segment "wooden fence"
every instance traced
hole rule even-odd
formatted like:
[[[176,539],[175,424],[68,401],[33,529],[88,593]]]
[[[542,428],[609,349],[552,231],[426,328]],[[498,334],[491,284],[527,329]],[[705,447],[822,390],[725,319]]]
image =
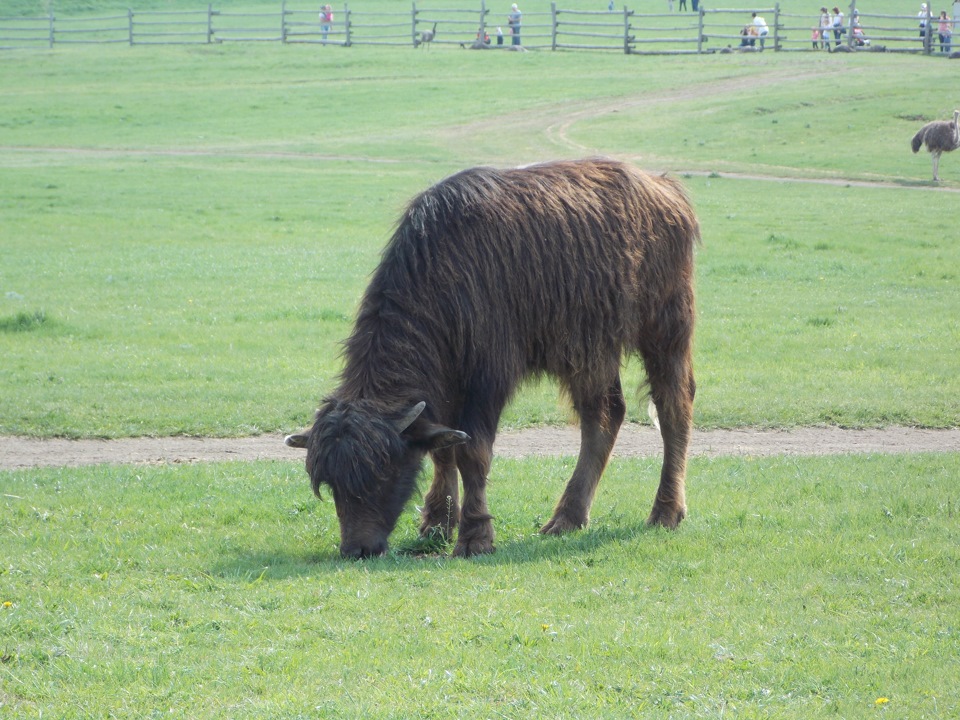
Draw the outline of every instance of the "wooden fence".
[[[122,43],[132,45],[249,42],[305,43],[350,47],[356,45],[487,47],[494,49],[515,49],[505,13],[492,14],[483,0],[475,10],[420,8],[414,1],[410,9],[389,13],[354,12],[347,3],[334,10],[334,20],[326,30],[321,23],[317,5],[310,9],[295,8],[283,2],[277,10],[258,12],[237,12],[214,9],[213,5],[194,11],[134,11],[108,16],[59,17],[54,14],[36,17],[0,17],[0,49],[48,47],[84,43]],[[779,3],[772,8],[755,10],[766,19],[770,33],[751,42],[741,34],[751,21],[751,9],[708,8],[691,0],[691,12],[640,13],[627,7],[605,11],[579,11],[560,9],[554,2],[547,12],[524,12],[520,36],[522,49],[577,50],[611,50],[632,54],[670,54],[748,51],[880,50],[919,53],[951,52],[938,44],[936,17],[929,18],[922,32],[916,15],[885,15],[858,13],[854,0],[838,38],[830,29],[826,39],[819,37],[818,17],[782,12]],[[426,30],[433,35],[424,43]]]

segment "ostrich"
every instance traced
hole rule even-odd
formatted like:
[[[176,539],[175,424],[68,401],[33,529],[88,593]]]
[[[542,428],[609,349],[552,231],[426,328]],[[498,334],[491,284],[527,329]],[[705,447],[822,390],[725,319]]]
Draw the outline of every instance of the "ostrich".
[[[938,172],[940,155],[944,152],[948,152],[960,148],[960,110],[955,110],[953,121],[940,120],[931,122],[922,127],[912,139],[912,150],[916,154],[922,145],[926,146],[932,157],[933,173],[933,181],[939,181]]]
[[[431,30],[426,30],[421,33],[419,41],[415,44],[418,46],[422,44],[429,44],[434,40],[436,31],[437,23],[435,22]]]

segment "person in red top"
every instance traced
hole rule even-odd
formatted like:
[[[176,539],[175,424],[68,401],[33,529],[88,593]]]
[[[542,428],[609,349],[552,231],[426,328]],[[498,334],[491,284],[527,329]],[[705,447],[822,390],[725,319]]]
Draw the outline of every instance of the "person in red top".
[[[948,54],[951,52],[952,36],[952,23],[948,16],[946,10],[941,10],[938,20],[938,36],[941,52]]]
[[[325,4],[321,10],[319,15],[321,23],[322,41],[324,45],[327,42],[328,34],[331,30],[333,21],[333,12],[330,4]]]

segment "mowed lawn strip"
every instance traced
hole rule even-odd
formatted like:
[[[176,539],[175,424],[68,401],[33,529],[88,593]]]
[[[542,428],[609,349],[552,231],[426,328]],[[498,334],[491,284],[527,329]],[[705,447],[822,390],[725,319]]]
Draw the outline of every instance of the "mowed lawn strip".
[[[690,516],[677,533],[644,528],[658,470],[657,460],[615,460],[601,486],[590,529],[561,538],[538,536],[574,459],[498,460],[492,474],[491,505],[499,538],[497,554],[468,561],[398,554],[360,563],[340,561],[334,504],[313,500],[300,464],[275,462],[123,467],[0,473],[3,541],[0,563],[0,704],[15,717],[149,717],[155,714],[210,718],[530,716],[557,717],[874,717],[879,708],[901,717],[951,717],[960,710],[955,690],[960,677],[957,496],[958,454],[941,455],[693,460],[690,475]],[[411,507],[392,538],[397,548],[414,540],[418,518]]]

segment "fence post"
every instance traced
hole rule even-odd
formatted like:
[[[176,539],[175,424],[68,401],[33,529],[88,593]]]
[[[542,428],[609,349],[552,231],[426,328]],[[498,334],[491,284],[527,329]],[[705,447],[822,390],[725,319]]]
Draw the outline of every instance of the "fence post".
[[[55,39],[54,18],[54,14],[52,8],[49,13],[49,46],[51,49],[54,45]]]
[[[780,14],[780,5],[777,1],[774,8],[774,53],[780,50],[779,26],[780,26],[779,18]]]
[[[206,39],[207,44],[211,44],[212,40],[213,33],[212,20],[213,13],[212,8],[212,2],[208,6],[207,24]]]
[[[923,43],[924,47],[924,54],[931,55],[932,47],[932,28],[931,23],[932,19],[931,8],[931,3],[928,1],[926,11],[926,19]]]
[[[482,42],[486,35],[486,29],[485,20],[487,12],[485,4],[485,0],[481,0],[480,13],[480,18],[478,39]]]
[[[955,32],[960,25],[960,0],[954,0],[952,7],[952,19],[951,30]],[[954,50],[955,52],[952,37],[947,40],[951,43],[947,48],[952,51],[948,54],[948,58]]]
[[[285,45],[287,41],[286,32],[286,0],[283,0],[281,4],[281,43]]]
[[[134,45],[134,15],[132,9],[128,7],[128,42],[131,47]]]
[[[698,8],[698,30],[697,49],[697,53],[701,55],[703,48],[704,14],[704,7],[701,2]]]
[[[556,2],[551,2],[551,50],[556,52],[557,46],[558,24]]]
[[[345,34],[344,47],[350,47],[352,43],[351,36],[352,25],[350,17],[350,12],[348,4],[345,1],[344,6],[344,26]]]
[[[631,38],[630,31],[631,28],[630,23],[630,17],[631,13],[625,4],[623,11],[624,15],[624,54],[631,54],[631,47],[630,42]]]
[[[849,11],[846,44],[850,47],[854,47],[854,41],[853,30],[855,25],[856,7],[856,0],[851,0],[849,7]]]
[[[417,16],[416,1],[412,2],[411,19],[411,32],[412,42],[415,48],[417,46],[417,31],[416,24],[417,26],[416,14]]]

